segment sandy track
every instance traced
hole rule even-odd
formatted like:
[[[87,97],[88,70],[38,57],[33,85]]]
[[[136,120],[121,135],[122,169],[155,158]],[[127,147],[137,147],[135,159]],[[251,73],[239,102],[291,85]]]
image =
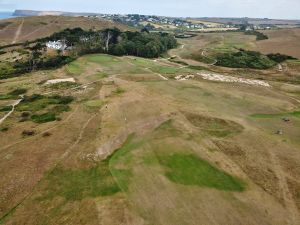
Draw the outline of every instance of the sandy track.
[[[12,44],[15,44],[18,40],[21,34],[24,23],[24,19],[23,18],[21,23],[16,31],[15,35],[13,39]]]
[[[23,99],[23,97],[20,99],[15,101],[11,106],[12,106],[12,110],[8,113],[2,118],[0,120],[0,125],[14,112],[15,108]]]

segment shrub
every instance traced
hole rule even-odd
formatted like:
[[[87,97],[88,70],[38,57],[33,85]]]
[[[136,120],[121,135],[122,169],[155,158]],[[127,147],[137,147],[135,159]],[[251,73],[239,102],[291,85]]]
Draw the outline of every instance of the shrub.
[[[31,120],[36,123],[44,123],[51,122],[56,120],[56,114],[51,112],[48,112],[43,114],[37,115],[33,115],[31,116]]]
[[[278,53],[275,54],[271,53],[273,54],[268,54],[267,57],[272,60],[278,63],[281,63],[287,60],[290,60],[297,59],[291,56],[286,55]]]
[[[75,99],[71,96],[65,96],[55,95],[48,98],[52,100],[57,104],[65,104],[65,105],[70,103]]]
[[[28,136],[32,136],[35,135],[35,131],[31,130],[25,130],[22,132],[22,136],[24,137]]]
[[[51,133],[47,132],[46,132],[42,134],[42,137],[48,137],[52,135]]]
[[[27,92],[27,89],[23,88],[18,88],[14,90],[9,93],[9,95],[16,96],[24,94]]]
[[[34,102],[35,101],[43,98],[43,96],[38,94],[34,94],[30,96],[25,96],[23,100],[23,103],[32,102]]]
[[[252,51],[246,51],[241,49],[239,52],[222,54],[217,56],[217,61],[216,65],[221,66],[236,68],[243,68],[262,69],[267,69],[273,67],[276,63],[272,60],[266,56],[258,52]]]

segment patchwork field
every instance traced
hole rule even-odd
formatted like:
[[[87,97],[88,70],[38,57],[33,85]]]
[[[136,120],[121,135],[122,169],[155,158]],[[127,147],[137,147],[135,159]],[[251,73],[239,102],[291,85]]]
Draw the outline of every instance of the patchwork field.
[[[0,179],[0,224],[179,224],[259,224],[292,225],[299,224],[300,200],[300,168],[300,144],[299,89],[296,84],[286,84],[270,78],[265,80],[271,87],[239,83],[203,80],[197,73],[214,70],[216,68],[183,65],[163,59],[152,60],[133,57],[119,57],[98,54],[85,56],[58,70],[41,71],[1,81],[0,86],[0,118],[12,109],[9,105],[19,99],[23,99],[0,125],[0,166],[2,175]],[[182,43],[187,45],[172,52],[178,54],[192,48],[191,45],[200,41],[199,48],[211,40],[205,35]],[[75,82],[47,84],[48,80],[63,79],[74,78]],[[175,80],[176,76],[193,74],[193,78],[183,81]],[[217,49],[232,48],[232,42],[224,41]],[[252,37],[246,36],[236,45],[245,45]],[[236,34],[224,34],[225,40],[229,37],[234,39]],[[254,76],[250,72],[244,75],[251,80]],[[217,42],[223,35],[214,34]],[[237,77],[240,73],[230,74]]]

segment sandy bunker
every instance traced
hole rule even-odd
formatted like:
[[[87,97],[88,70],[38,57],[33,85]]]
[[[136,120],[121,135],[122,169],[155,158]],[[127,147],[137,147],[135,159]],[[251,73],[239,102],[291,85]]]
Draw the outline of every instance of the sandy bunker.
[[[57,79],[49,80],[44,84],[48,85],[51,84],[55,84],[65,82],[70,82],[75,83],[76,82],[74,78],[67,78],[63,79]]]

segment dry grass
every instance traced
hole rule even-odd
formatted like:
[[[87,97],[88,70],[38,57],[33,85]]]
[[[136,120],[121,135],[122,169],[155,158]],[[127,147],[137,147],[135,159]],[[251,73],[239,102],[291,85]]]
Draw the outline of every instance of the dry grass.
[[[265,33],[269,38],[268,40],[264,40],[262,41],[256,42],[256,47],[252,49],[254,49],[266,54],[271,53],[279,53],[289,55],[298,58],[300,58],[300,45],[299,41],[300,37],[300,30],[299,28],[297,29],[283,29],[266,31],[262,32]]]
[[[10,129],[0,133],[0,167],[2,174],[0,181],[0,216],[3,224],[134,224],[197,224],[200,220],[204,224],[253,224],[266,225],[296,224],[298,216],[294,206],[299,204],[297,189],[299,185],[300,140],[299,135],[300,119],[295,115],[288,124],[277,118],[251,118],[251,114],[277,114],[281,112],[294,111],[298,108],[298,103],[289,97],[291,88],[283,88],[279,84],[269,88],[227,83],[216,83],[198,79],[181,82],[173,80],[164,81],[152,72],[171,72],[175,75],[192,72],[187,68],[177,69],[181,66],[164,64],[148,60],[100,55],[88,55],[77,60],[71,70],[69,66],[53,71],[41,71],[17,78],[8,79],[0,83],[1,94],[7,94],[19,87],[28,88],[28,94],[49,92],[49,88],[41,85],[42,81],[75,76],[79,85],[89,84],[86,88],[72,89],[65,88],[57,90],[76,99],[71,105],[71,111],[63,113],[60,121],[55,121],[50,124],[35,124],[29,121],[20,123],[18,111],[2,124]],[[202,168],[212,183],[195,182],[194,172],[202,174]],[[23,130],[34,130],[36,136],[23,138],[21,134]],[[209,36],[204,35],[205,39],[198,47],[209,42]],[[279,128],[284,131],[282,136],[274,134]],[[0,100],[1,107],[11,100]],[[244,183],[243,189],[233,177]],[[228,188],[217,185],[224,181]],[[190,42],[202,41],[200,36]],[[216,177],[221,178],[221,182],[214,183]],[[216,35],[214,40],[219,43],[220,38]],[[188,166],[189,175],[183,174]],[[193,158],[185,158],[181,156],[193,155]],[[108,156],[117,149],[113,157]],[[172,180],[174,174],[179,180]],[[191,169],[190,162],[195,166]],[[172,167],[179,162],[178,167]],[[184,51],[193,47],[188,46]]]

